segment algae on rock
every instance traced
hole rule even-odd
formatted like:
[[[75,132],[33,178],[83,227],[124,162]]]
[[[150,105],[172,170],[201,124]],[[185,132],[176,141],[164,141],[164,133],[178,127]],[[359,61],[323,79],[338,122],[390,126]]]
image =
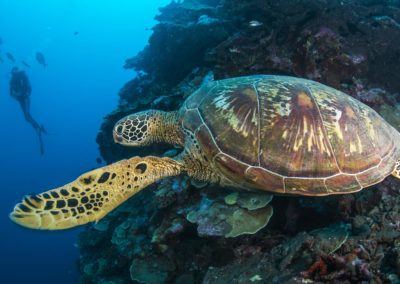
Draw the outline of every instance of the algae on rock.
[[[144,259],[135,258],[132,262],[130,267],[130,271],[131,279],[140,283],[147,284],[161,284],[166,283],[168,276],[168,272],[175,270],[175,265],[171,260],[166,257],[162,256],[155,256],[150,258]]]

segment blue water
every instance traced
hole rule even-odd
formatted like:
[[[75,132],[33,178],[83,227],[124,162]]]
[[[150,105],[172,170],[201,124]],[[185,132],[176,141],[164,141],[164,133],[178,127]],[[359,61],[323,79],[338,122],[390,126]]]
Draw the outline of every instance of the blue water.
[[[80,229],[57,232],[43,232],[24,229],[10,222],[7,215],[24,194],[43,191],[66,183],[74,179],[80,174],[97,166],[96,159],[99,155],[95,141],[103,116],[115,108],[118,99],[117,94],[121,86],[135,74],[122,68],[125,59],[134,55],[145,46],[158,8],[167,4],[170,0],[134,1],[130,0],[108,1],[80,0],[0,0],[0,36],[3,42],[0,46],[1,56],[5,62],[0,64],[0,198],[0,283],[75,283],[78,276],[75,263],[78,257],[78,249],[74,246]],[[12,65],[4,54],[11,51],[19,66],[22,59],[32,66],[26,69],[32,86],[31,109],[32,116],[45,126],[49,134],[44,136],[46,155],[40,156],[37,136],[32,127],[24,119],[18,103],[9,96],[8,82]],[[35,61],[35,51],[44,53],[48,66],[46,70]]]

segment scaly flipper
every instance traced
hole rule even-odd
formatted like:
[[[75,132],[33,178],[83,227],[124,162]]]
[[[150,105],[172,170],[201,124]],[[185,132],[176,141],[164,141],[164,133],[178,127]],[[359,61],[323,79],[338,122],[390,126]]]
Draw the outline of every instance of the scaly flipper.
[[[26,196],[22,202],[16,205],[9,217],[15,222],[20,225],[28,228],[53,230],[69,228],[99,220],[116,207],[147,186],[164,177],[178,175],[181,171],[181,164],[173,159],[148,156],[150,157],[136,157],[118,162],[86,173],[82,175],[74,181],[64,186],[33,196]]]
[[[393,176],[400,179],[400,161],[397,161],[395,165],[395,167],[392,173]]]

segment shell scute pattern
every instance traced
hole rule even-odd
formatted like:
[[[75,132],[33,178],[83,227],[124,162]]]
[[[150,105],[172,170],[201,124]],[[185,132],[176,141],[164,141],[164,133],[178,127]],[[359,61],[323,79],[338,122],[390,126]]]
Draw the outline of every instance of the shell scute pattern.
[[[259,139],[258,134],[259,130],[258,125],[259,121],[258,102],[258,98],[257,91],[254,86],[254,82],[250,80],[243,80],[230,79],[229,81],[221,83],[207,96],[201,102],[198,109],[205,123],[208,127],[215,141],[223,152],[241,161],[251,164],[257,163],[258,159],[258,155]]]
[[[385,136],[386,145],[382,145],[386,156],[388,150],[394,146],[390,133],[384,125],[380,129],[375,127],[373,121],[378,120],[383,120],[365,106],[336,90],[318,85],[313,84],[309,86],[312,91],[317,102],[321,110],[321,114],[328,137],[330,141],[339,167],[341,172],[350,173],[357,173],[379,164],[381,160],[380,149],[378,145],[380,135]]]
[[[262,167],[288,177],[323,177],[332,175],[338,172],[335,158],[328,139],[327,139],[318,107],[308,88],[296,80],[291,81],[275,80],[264,80],[257,84],[258,91],[260,99],[260,107],[261,111],[260,124],[261,147],[262,151],[260,159]]]
[[[353,192],[380,181],[392,172],[396,162],[400,157],[398,143],[400,135],[373,110],[341,92],[313,81],[285,76],[249,76],[224,80],[209,84],[202,90],[197,92],[190,97],[186,106],[196,110],[196,114],[186,111],[186,115],[195,117],[191,130],[196,125],[196,138],[206,154],[215,162],[215,168],[229,179],[242,186],[276,192],[303,195],[322,195]]]

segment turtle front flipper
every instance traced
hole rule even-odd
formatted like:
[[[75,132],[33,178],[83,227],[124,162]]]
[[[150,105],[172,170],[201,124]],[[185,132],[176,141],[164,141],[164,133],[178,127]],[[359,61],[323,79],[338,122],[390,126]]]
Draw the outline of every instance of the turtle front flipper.
[[[132,196],[147,186],[164,177],[178,175],[181,171],[181,164],[173,159],[148,156],[150,157],[136,157],[118,162],[86,173],[82,175],[74,181],[64,186],[57,188],[32,196],[26,196],[21,203],[17,204],[10,216],[13,221],[22,226],[33,229],[45,229],[50,230],[65,229],[99,220],[115,208]]]

